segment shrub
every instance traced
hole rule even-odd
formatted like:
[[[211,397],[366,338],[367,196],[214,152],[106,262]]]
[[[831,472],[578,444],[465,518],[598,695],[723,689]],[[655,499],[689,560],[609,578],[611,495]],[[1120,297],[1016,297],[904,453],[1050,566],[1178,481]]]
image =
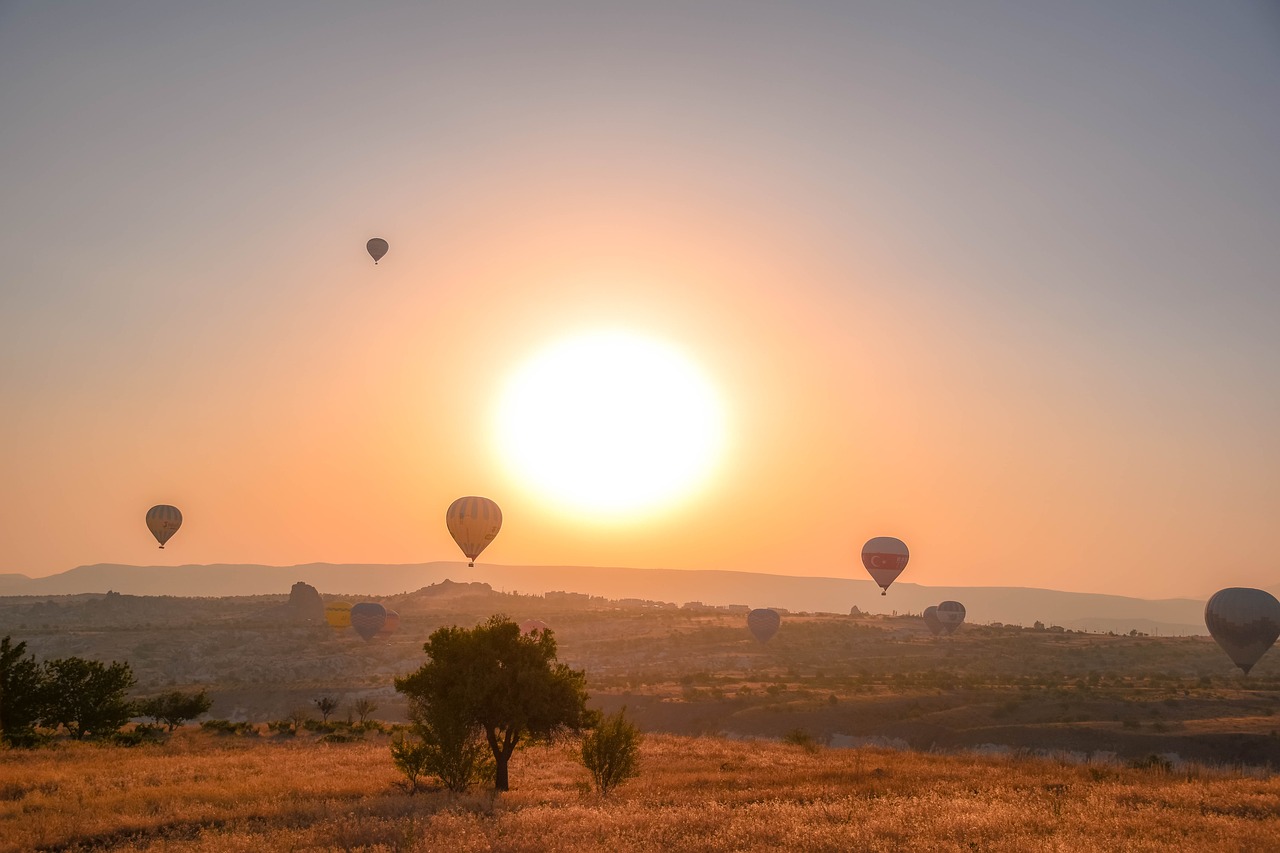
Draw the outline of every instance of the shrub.
[[[819,751],[819,746],[814,737],[805,730],[797,728],[785,735],[783,739],[786,743],[803,748],[806,752],[815,753]]]
[[[134,710],[137,715],[151,718],[157,724],[164,723],[170,732],[187,721],[192,720],[208,711],[212,705],[212,701],[204,690],[189,695],[175,690],[137,703]]]
[[[113,662],[109,666],[98,661],[72,657],[44,662],[44,696],[42,721],[52,729],[63,725],[73,739],[79,740],[89,735],[97,739],[110,738],[130,719],[134,708],[125,698],[125,692],[135,683],[129,664]]]
[[[420,740],[413,740],[407,739],[401,735],[393,739],[390,748],[394,764],[406,777],[410,787],[410,794],[417,792],[419,778],[428,773],[428,746]]]
[[[606,716],[595,730],[589,733],[583,740],[581,751],[581,759],[591,776],[596,789],[601,796],[607,796],[610,791],[626,780],[638,775],[638,753],[642,736],[638,728],[625,718],[625,707],[616,714]]]

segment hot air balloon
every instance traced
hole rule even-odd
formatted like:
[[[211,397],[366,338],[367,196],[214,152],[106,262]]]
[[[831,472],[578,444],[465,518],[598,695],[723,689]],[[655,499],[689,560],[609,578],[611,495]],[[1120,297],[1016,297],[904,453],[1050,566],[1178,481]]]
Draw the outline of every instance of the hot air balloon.
[[[532,635],[535,631],[542,632],[550,630],[550,626],[545,622],[541,620],[532,619],[521,622],[519,626],[522,635]]]
[[[954,633],[964,621],[967,609],[960,603],[955,601],[945,601],[937,606],[937,617],[940,622],[945,633],[949,635]]]
[[[456,499],[447,510],[446,519],[448,530],[469,561],[468,565],[474,568],[474,561],[479,555],[497,535],[502,523],[502,514],[496,503],[484,497],[468,496]]]
[[[397,631],[399,627],[400,619],[398,612],[390,609],[386,609],[386,614],[384,624],[375,637],[385,639]]]
[[[178,530],[182,523],[182,516],[180,511],[175,507],[168,505],[156,505],[149,509],[146,515],[146,525],[159,543],[159,547],[163,549],[166,543]]]
[[[876,537],[871,539],[863,546],[861,557],[864,566],[873,579],[882,590],[882,595],[887,595],[887,589],[907,565],[909,554],[907,547],[901,540],[893,537]]]
[[[387,612],[383,605],[371,602],[361,602],[352,607],[349,614],[350,624],[365,641],[371,641],[385,625]]]
[[[1205,622],[1210,634],[1231,659],[1246,675],[1280,635],[1280,602],[1268,592],[1251,588],[1226,588],[1215,593],[1208,601],[1205,608]]]
[[[341,601],[335,601],[325,604],[325,618],[330,627],[340,632],[351,625],[351,614],[352,606],[349,602]]]
[[[388,242],[384,239],[375,237],[369,240],[366,245],[367,250],[369,254],[373,259],[376,265],[381,258],[388,252],[389,246]]]
[[[930,606],[923,611],[923,619],[926,625],[933,635],[937,636],[943,632],[943,625],[939,618],[938,613],[939,608],[936,606]]]
[[[752,609],[747,616],[747,627],[754,637],[761,643],[767,643],[777,632],[780,626],[780,616],[774,609]]]

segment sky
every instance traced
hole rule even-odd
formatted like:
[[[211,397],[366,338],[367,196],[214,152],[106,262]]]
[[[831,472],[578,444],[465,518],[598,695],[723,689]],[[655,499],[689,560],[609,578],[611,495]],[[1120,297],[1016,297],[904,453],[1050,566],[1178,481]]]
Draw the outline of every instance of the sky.
[[[2,0],[0,25],[0,571],[43,576],[88,563],[407,563],[460,558],[443,522],[454,497],[484,494],[500,503],[505,521],[482,563],[658,567],[865,578],[858,553],[871,536],[899,536],[912,550],[903,581],[937,585],[1010,585],[1159,597],[1206,597],[1221,586],[1280,586],[1280,11],[1270,2],[572,2],[141,2],[70,4]],[[602,519],[556,502],[514,472],[494,437],[502,388],[536,353],[576,335],[635,334],[681,353],[716,391],[725,430],[714,464],[699,483],[642,514]],[[185,526],[161,552],[142,524],[147,507],[164,502],[182,508]],[[375,235],[392,247],[376,267],[363,247]]]

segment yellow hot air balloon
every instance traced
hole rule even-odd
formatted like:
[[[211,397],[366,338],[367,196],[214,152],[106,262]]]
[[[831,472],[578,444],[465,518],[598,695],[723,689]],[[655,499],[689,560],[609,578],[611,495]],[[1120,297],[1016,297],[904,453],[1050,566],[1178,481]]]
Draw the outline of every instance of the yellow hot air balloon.
[[[469,561],[468,565],[474,568],[474,561],[479,555],[497,535],[502,523],[502,514],[496,503],[487,498],[475,496],[467,496],[456,499],[449,507],[446,514],[446,521],[448,529],[453,538]]]
[[[150,531],[159,543],[159,547],[163,549],[168,540],[177,532],[182,523],[182,516],[180,511],[175,507],[168,505],[155,505],[146,513],[146,525]]]
[[[325,618],[330,627],[339,632],[351,626],[351,603],[343,601],[334,601],[326,604],[325,611]]]

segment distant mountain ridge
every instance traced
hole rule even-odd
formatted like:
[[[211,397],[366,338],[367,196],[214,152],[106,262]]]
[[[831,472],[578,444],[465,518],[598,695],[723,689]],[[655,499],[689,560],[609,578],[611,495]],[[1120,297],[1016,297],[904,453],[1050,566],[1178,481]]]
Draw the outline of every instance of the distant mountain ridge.
[[[711,605],[745,604],[754,607],[778,607],[793,611],[846,613],[854,606],[867,613],[920,613],[926,607],[951,598],[965,604],[970,622],[999,622],[1028,625],[1034,622],[1093,631],[1140,632],[1167,635],[1205,634],[1202,601],[1184,598],[1160,600],[1015,587],[933,587],[897,582],[884,597],[872,581],[846,578],[798,577],[732,571],[553,566],[505,566],[481,564],[472,570],[465,563],[444,561],[419,564],[308,564],[283,567],[235,564],[169,566],[89,565],[39,579],[17,574],[0,575],[0,596],[59,595],[113,591],[135,595],[194,597],[222,597],[271,594],[287,595],[295,582],[304,581],[326,594],[375,597],[411,591],[446,580],[487,582],[497,590],[538,595],[550,591],[570,591],[613,599],[640,598],[681,604],[695,600]]]

